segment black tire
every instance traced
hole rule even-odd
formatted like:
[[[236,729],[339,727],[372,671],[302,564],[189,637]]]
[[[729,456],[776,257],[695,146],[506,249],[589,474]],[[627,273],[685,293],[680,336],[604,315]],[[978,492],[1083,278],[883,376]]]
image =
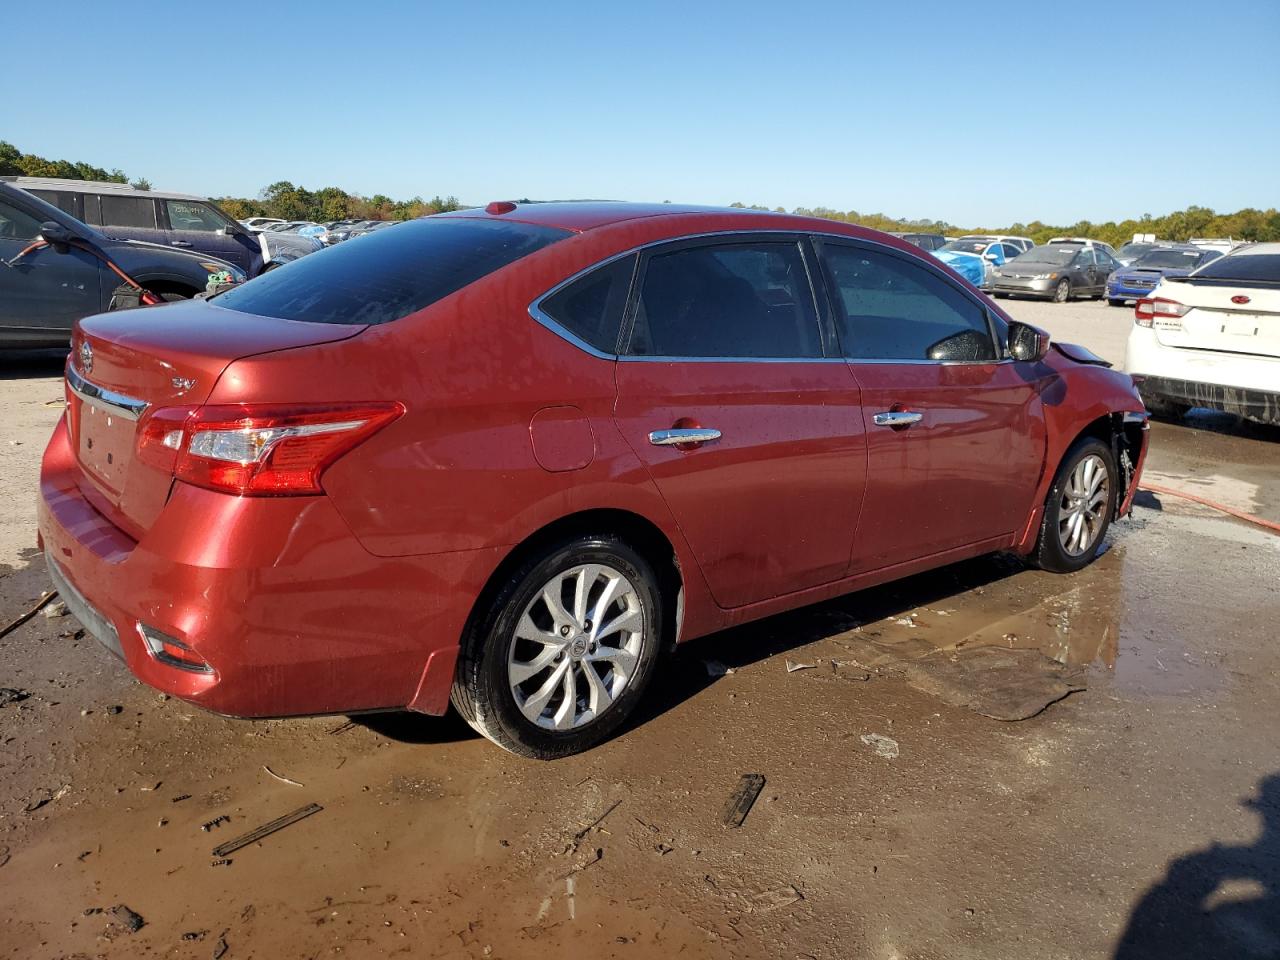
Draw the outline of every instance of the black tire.
[[[1107,302],[1109,306],[1114,307],[1124,307],[1124,300],[1120,299],[1107,298]]]
[[[1071,287],[1070,280],[1065,277],[1058,281],[1052,298],[1054,303],[1063,303],[1068,302],[1071,298]]]
[[[1062,460],[1047,497],[1037,542],[1032,557],[1032,562],[1040,568],[1051,572],[1068,573],[1078,571],[1092,562],[1105,538],[1116,508],[1118,493],[1118,473],[1111,446],[1095,438],[1083,436],[1071,446]],[[1070,485],[1073,473],[1084,461],[1093,457],[1100,460],[1106,471],[1106,488],[1096,524],[1084,523],[1089,533],[1088,541],[1078,552],[1068,549],[1064,541],[1063,523],[1071,524],[1063,509],[1072,498]]]
[[[1177,421],[1182,419],[1192,409],[1191,404],[1180,402],[1158,395],[1151,395],[1143,393],[1142,398],[1145,406],[1152,416],[1164,420]]]
[[[582,752],[609,738],[626,721],[651,679],[664,641],[665,612],[658,579],[651,564],[636,550],[612,533],[576,536],[528,557],[474,616],[463,642],[451,695],[454,708],[476,731],[508,751],[524,757],[551,760]],[[631,678],[600,714],[577,727],[561,731],[540,726],[522,714],[508,677],[508,659],[518,641],[514,632],[530,603],[536,603],[545,585],[558,575],[584,564],[603,564],[624,575],[633,587],[643,614],[643,633]],[[575,666],[592,671],[593,666],[570,663],[569,670],[579,698],[589,684],[573,672]],[[535,674],[529,682],[534,684],[543,674]],[[547,708],[558,700],[554,693]]]
[[[997,299],[1007,299],[1008,295],[1005,293],[997,292],[993,292],[992,296]]]

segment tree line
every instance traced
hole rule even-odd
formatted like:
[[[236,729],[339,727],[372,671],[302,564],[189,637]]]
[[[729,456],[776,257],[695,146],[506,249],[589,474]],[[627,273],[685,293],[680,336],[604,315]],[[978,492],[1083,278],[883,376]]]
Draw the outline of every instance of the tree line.
[[[1136,219],[1095,223],[1085,220],[1069,225],[1052,225],[1037,221],[1000,226],[962,227],[939,220],[905,220],[878,213],[868,214],[824,208],[795,208],[791,213],[851,223],[888,232],[928,232],[954,236],[966,233],[996,233],[1026,236],[1041,244],[1054,236],[1086,236],[1119,246],[1138,233],[1152,233],[1162,239],[1185,240],[1195,237],[1228,237],[1249,241],[1280,241],[1280,210],[1247,208],[1231,213],[1218,213],[1206,207],[1194,206],[1158,217],[1146,213]],[[322,222],[345,219],[386,219],[403,220],[464,207],[455,196],[395,200],[383,194],[366,197],[331,186],[312,191],[285,180],[268,185],[256,198],[214,198],[227,213],[237,219],[258,216]],[[142,190],[152,186],[145,178],[130,180],[123,171],[98,167],[81,161],[51,160],[32,154],[25,154],[8,142],[0,141],[0,175],[21,175],[129,183]],[[764,206],[750,205],[750,209],[769,210]],[[730,205],[741,209],[748,206],[739,202]],[[783,207],[774,207],[775,212],[787,212]]]

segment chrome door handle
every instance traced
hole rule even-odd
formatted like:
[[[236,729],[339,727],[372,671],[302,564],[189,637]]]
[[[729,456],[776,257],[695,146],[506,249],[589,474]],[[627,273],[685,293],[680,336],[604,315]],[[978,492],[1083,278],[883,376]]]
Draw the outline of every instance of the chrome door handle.
[[[181,240],[174,240],[170,242],[170,246],[185,248],[189,248],[193,245],[189,242]]]
[[[716,440],[721,437],[721,433],[718,429],[704,428],[686,428],[661,430],[650,432],[648,436],[649,442],[654,445],[678,445],[702,443]]]
[[[888,411],[874,414],[873,423],[878,426],[903,427],[912,425],[921,421],[923,417],[923,413],[907,411]]]

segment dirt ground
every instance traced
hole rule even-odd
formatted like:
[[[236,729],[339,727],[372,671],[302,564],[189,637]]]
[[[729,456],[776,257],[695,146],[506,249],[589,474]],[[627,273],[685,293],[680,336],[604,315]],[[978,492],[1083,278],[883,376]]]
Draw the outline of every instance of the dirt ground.
[[[522,761],[475,737],[458,719],[397,715],[256,722],[221,719],[139,685],[68,618],[38,615],[0,641],[0,685],[29,695],[0,705],[0,957],[28,958],[607,957],[917,958],[1280,957],[1280,590],[1280,537],[1175,498],[1142,494],[1134,517],[1113,529],[1109,550],[1086,572],[1061,578],[997,558],[980,559],[696,641],[666,663],[639,716],[618,739],[582,756],[550,764]],[[26,610],[50,583],[34,546],[34,490],[42,444],[61,411],[57,355],[0,356],[0,490],[0,624]],[[1280,433],[1204,413],[1179,424],[1155,424],[1148,477],[1280,521]],[[1007,302],[1014,314],[1120,361],[1131,313],[1091,303],[1060,305]],[[1021,722],[991,719],[984,676],[1029,680],[1032,700],[1071,694]],[[312,802],[323,810],[220,859],[212,848]],[[740,828],[724,827],[721,811],[744,773],[763,774],[766,785]]]

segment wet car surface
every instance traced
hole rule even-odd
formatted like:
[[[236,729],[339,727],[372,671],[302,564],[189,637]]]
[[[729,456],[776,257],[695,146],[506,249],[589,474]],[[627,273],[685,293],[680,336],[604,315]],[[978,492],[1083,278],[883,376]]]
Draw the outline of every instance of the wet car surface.
[[[1068,578],[1030,571],[1000,558],[981,558],[705,638],[687,646],[666,666],[665,682],[616,741],[556,764],[531,764],[489,748],[455,717],[372,716],[248,722],[219,719],[134,683],[67,617],[35,617],[0,640],[0,684],[30,695],[0,707],[0,774],[9,786],[0,813],[0,956],[206,956],[224,939],[228,955],[564,956],[568,950],[604,957],[947,956],[951,957],[1170,956],[1168,938],[1192,956],[1263,956],[1274,940],[1280,837],[1275,796],[1280,744],[1275,736],[1280,652],[1272,641],[1279,613],[1280,537],[1177,498],[1144,493],[1094,565]],[[1180,424],[1154,423],[1146,477],[1280,522],[1279,431],[1195,412]],[[1001,722],[925,690],[912,665],[962,662],[967,651],[1028,649],[1080,669],[1084,687],[1022,722]],[[19,443],[0,448],[4,489],[31,489],[42,445],[59,413],[61,358],[13,360],[0,371],[0,391]],[[14,497],[0,507],[0,623],[9,623],[49,587],[34,541],[34,505]],[[1107,355],[1117,312],[1100,305],[1012,305],[1013,315],[1055,329],[1030,310],[1071,310],[1063,335]],[[226,858],[211,857],[213,846],[314,801],[324,810]],[[767,783],[739,829],[722,826],[721,809],[743,773],[763,773]],[[103,913],[123,903],[147,924],[130,934]],[[863,736],[894,740],[897,756],[882,756]]]

